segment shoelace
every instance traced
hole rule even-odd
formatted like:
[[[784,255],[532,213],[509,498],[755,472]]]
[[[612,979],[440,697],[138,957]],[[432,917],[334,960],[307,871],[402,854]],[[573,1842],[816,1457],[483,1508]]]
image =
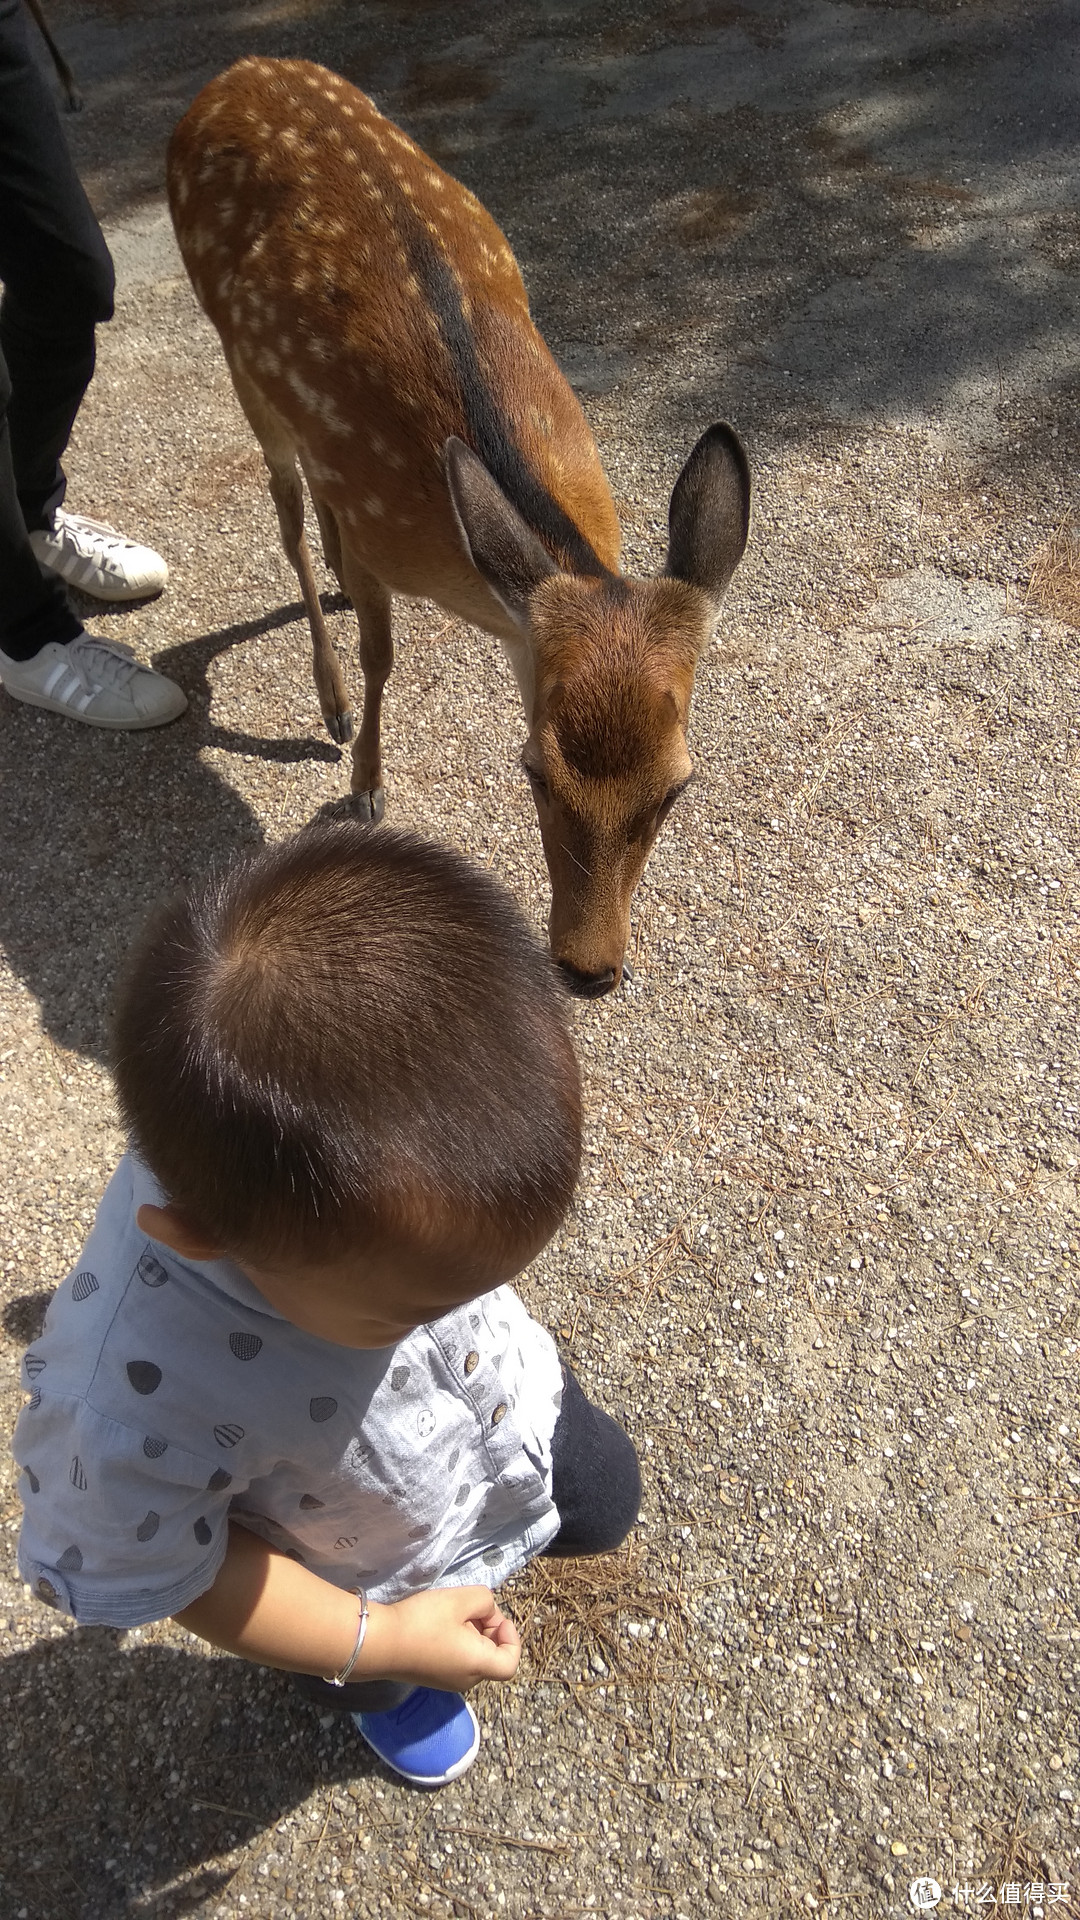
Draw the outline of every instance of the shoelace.
[[[71,515],[62,510],[57,510],[51,531],[55,537],[70,540],[81,557],[92,559],[131,547],[136,544],[105,523],[101,523],[84,516]]]
[[[87,690],[92,691],[90,676],[101,684],[116,690],[125,687],[139,669],[131,649],[122,644],[85,635],[67,645],[67,655]]]

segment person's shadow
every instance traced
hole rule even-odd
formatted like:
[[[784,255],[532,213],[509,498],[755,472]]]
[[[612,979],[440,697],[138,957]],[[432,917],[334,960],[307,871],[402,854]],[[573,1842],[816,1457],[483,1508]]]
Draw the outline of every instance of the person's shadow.
[[[234,1871],[221,1860],[233,1846],[267,1830],[311,1795],[314,1786],[364,1775],[377,1765],[347,1720],[326,1728],[284,1677],[233,1660],[127,1638],[108,1629],[88,1628],[45,1640],[0,1661],[0,1721],[6,1749],[0,1787],[0,1912],[45,1920],[120,1920],[120,1915],[176,1920],[224,1892]],[[339,757],[338,749],[318,738],[273,739],[237,734],[211,723],[207,666],[223,650],[302,614],[293,605],[158,654],[153,663],[184,686],[189,711],[169,728],[122,735],[76,725],[0,696],[0,938],[13,970],[40,1004],[43,1027],[60,1046],[107,1058],[109,1006],[129,941],[151,905],[181,884],[263,840],[262,828],[249,806],[199,753],[205,745],[282,762]],[[3,1332],[20,1346],[35,1336],[50,1295],[45,1291],[19,1295],[3,1311]]]
[[[321,1786],[357,1778],[379,1768],[345,1716],[326,1727],[286,1677],[227,1657],[133,1642],[109,1628],[82,1628],[0,1660],[0,1721],[7,1747],[0,1811],[0,1910],[41,1920],[178,1919],[223,1896],[235,1870],[221,1857],[263,1833],[273,1851],[273,1827]],[[306,1868],[295,1859],[296,1835],[282,1843],[281,1889]]]
[[[339,760],[340,751],[324,738],[268,739],[222,729],[211,722],[207,666],[223,650],[302,616],[300,606],[289,606],[158,654],[153,663],[181,684],[190,702],[187,714],[166,728],[124,734],[83,726],[19,703],[0,691],[0,941],[12,969],[40,1003],[43,1028],[59,1046],[106,1058],[109,1009],[116,977],[132,937],[153,903],[233,854],[260,844],[263,830],[248,805],[199,752],[208,746],[285,763],[312,758]],[[328,610],[344,604],[338,596],[326,596]]]

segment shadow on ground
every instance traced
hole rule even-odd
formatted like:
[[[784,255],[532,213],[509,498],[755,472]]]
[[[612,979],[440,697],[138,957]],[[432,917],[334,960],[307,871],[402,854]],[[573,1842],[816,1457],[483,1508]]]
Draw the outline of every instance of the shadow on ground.
[[[237,623],[200,638],[175,645],[158,653],[155,663],[159,670],[178,681],[207,716],[211,697],[208,668],[227,649],[305,618],[302,603],[295,603],[257,619]],[[343,758],[340,749],[324,739],[303,736],[274,739],[216,725],[207,717],[198,745],[256,757],[281,764],[294,764],[308,759],[336,764]],[[325,614],[347,610],[350,604],[342,594],[325,594],[320,597]]]
[[[114,734],[82,727],[3,698],[3,779],[0,785],[0,939],[11,967],[40,1003],[42,1025],[58,1046],[106,1058],[108,1013],[116,973],[133,934],[155,901],[199,874],[214,861],[261,842],[262,830],[246,803],[199,755],[214,733],[197,682],[175,673],[193,700],[190,709],[173,727],[148,734]]]
[[[12,968],[40,1002],[43,1026],[57,1045],[105,1059],[112,984],[131,937],[155,902],[215,864],[261,842],[263,829],[233,787],[200,756],[208,748],[287,765],[307,760],[339,762],[341,750],[319,737],[273,738],[219,726],[211,720],[208,668],[224,651],[303,617],[298,603],[161,651],[153,663],[185,688],[190,708],[172,727],[146,734],[116,734],[80,727],[3,697],[3,780],[0,786],[0,943]],[[69,977],[68,955],[82,955],[76,987]],[[86,954],[100,961],[89,994]],[[325,595],[327,613],[347,605],[341,595]],[[94,626],[107,631],[108,618],[97,611]],[[48,791],[48,808],[38,808],[35,797]]]
[[[749,427],[797,440],[814,408],[852,419],[953,410],[960,421],[984,430],[1011,370],[1071,365],[1080,223],[1068,186],[1075,159],[1076,58],[1068,8],[1053,0],[1016,20],[1003,4],[970,7],[800,4],[717,7],[697,0],[641,11],[596,0],[549,22],[533,8],[442,7],[434,34],[423,10],[405,3],[359,8],[301,0],[267,10],[101,0],[90,8],[57,7],[57,24],[87,93],[87,112],[68,123],[76,155],[103,214],[114,219],[163,192],[164,148],[172,125],[205,80],[243,53],[319,59],[365,87],[488,203],[520,254],[541,327],[572,362],[585,346],[598,358],[600,384],[634,380],[634,356],[695,355],[702,364],[662,408],[661,430],[733,405]]]
[[[439,9],[439,33],[413,5],[363,8],[294,0],[272,10],[101,0],[85,10],[58,4],[55,25],[87,96],[87,112],[67,121],[76,157],[102,212],[117,218],[162,193],[164,145],[174,122],[206,78],[244,52],[317,57],[365,85],[492,206],[520,252],[538,319],[578,381],[599,399],[617,389],[613,424],[677,450],[719,412],[735,418],[761,463],[778,445],[808,443],[830,422],[903,417],[950,428],[961,442],[997,442],[1003,427],[1020,455],[1032,424],[1009,413],[1017,392],[1047,396],[1063,416],[1075,409],[1074,323],[1080,223],[1070,192],[1077,57],[1064,30],[1068,10],[1051,0],[1016,22],[1006,7],[831,7],[822,0],[731,9],[693,0],[649,12],[596,2],[549,23],[531,7]],[[193,712],[165,735],[121,740],[88,735],[25,712],[7,713],[0,936],[60,1044],[101,1053],[108,982],[129,935],[151,901],[214,858],[256,841],[260,830],[244,802],[197,754],[202,746],[289,763],[334,756],[325,740],[269,740],[209,724],[206,670],[219,652],[299,615],[291,607],[170,649],[161,664],[191,689]],[[65,953],[96,955],[101,991],[71,990]],[[34,806],[48,766],[52,793],[46,818]],[[1017,465],[1000,477],[1026,492]],[[137,829],[153,813],[152,839]]]
[[[25,1907],[35,1920],[109,1920],[122,1914],[133,1920],[178,1920],[225,1892],[235,1870],[220,1860],[238,1840],[250,1844],[306,1799],[314,1787],[378,1772],[378,1765],[347,1723],[324,1730],[286,1678],[227,1658],[202,1658],[162,1645],[135,1645],[109,1628],[89,1628],[44,1641],[0,1662],[0,1725],[26,1734],[9,1746],[0,1846],[5,1860],[5,1911],[13,1916]],[[62,1819],[38,1817],[44,1808],[64,1810]],[[169,1890],[181,1874],[184,1887]]]
[[[26,1336],[90,1217],[115,1145],[103,1082],[35,1045],[36,994],[51,1035],[101,1053],[105,1000],[130,929],[151,899],[213,857],[297,826],[339,792],[296,633],[275,633],[294,597],[217,346],[186,291],[159,196],[165,135],[203,80],[243,51],[312,54],[361,81],[488,202],[518,248],[538,319],[584,392],[623,509],[632,564],[651,565],[680,452],[722,411],[747,435],[758,489],[755,535],[694,699],[700,771],[639,890],[635,988],[576,1013],[590,1117],[580,1208],[529,1276],[529,1304],[566,1339],[587,1388],[640,1438],[649,1464],[644,1557],[684,1623],[693,1669],[659,1670],[651,1614],[612,1597],[601,1667],[552,1611],[552,1674],[500,1692],[490,1755],[422,1818],[272,1678],[191,1653],[167,1625],[119,1646],[107,1635],[38,1641],[47,1617],[0,1567],[0,1599],[24,1648],[0,1673],[26,1920],[154,1920],[175,1914],[498,1916],[907,1913],[909,1873],[994,1886],[1067,1880],[1077,1855],[1076,1358],[1077,637],[1028,601],[1031,554],[1075,504],[1073,303],[1080,255],[1071,11],[1009,0],[777,4],[399,5],[56,3],[56,24],[90,100],[71,137],[122,259],[122,296],[74,452],[94,508],[160,539],[176,571],[155,630],[193,711],[164,734],[115,741],[7,706],[0,926],[19,972],[5,1148],[10,1204],[3,1268],[11,1342]],[[535,902],[538,857],[528,799],[506,779],[508,677],[456,631],[428,654],[425,614],[389,701],[390,771],[408,823],[452,834]],[[632,1679],[631,1640],[657,1677],[644,1694]]]

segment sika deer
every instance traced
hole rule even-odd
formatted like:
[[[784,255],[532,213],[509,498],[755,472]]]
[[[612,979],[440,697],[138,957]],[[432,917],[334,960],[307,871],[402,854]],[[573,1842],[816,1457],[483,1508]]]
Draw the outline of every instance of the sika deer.
[[[749,473],[743,448],[729,425],[710,426],[692,451],[672,494],[667,572],[651,582],[619,574],[620,526],[594,441],[578,403],[531,321],[524,285],[504,236],[473,195],[443,172],[353,85],[307,61],[247,58],[207,85],[173,133],[167,162],[170,203],[180,249],[199,300],[220,334],[238,397],[264,453],[285,550],[297,572],[313,637],[315,679],[327,728],[341,742],[353,731],[343,679],[325,627],[304,535],[299,461],[315,504],[326,560],[357,612],[366,697],[353,755],[353,793],[369,818],[381,818],[380,703],[392,662],[390,593],[427,597],[499,638],[518,682],[529,728],[524,755],[551,877],[551,949],[578,991],[593,996],[617,986],[623,971],[631,898],[660,825],[692,774],[685,736],[697,660],[748,537]]]

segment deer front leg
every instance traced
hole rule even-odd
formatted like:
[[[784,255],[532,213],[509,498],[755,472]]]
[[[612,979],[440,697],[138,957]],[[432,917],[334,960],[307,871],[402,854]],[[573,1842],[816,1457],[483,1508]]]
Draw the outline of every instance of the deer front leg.
[[[343,558],[346,589],[356,611],[360,636],[360,657],[365,682],[363,713],[359,732],[353,747],[353,768],[351,784],[354,813],[376,823],[383,818],[385,799],[382,777],[380,730],[382,693],[394,662],[391,626],[391,598],[389,592],[346,548]]]
[[[301,481],[295,465],[280,467],[268,462],[270,492],[276,509],[285,553],[297,574],[312,637],[314,679],[325,724],[332,739],[342,745],[353,736],[353,718],[341,669],[325,623],[303,528],[304,514]]]
[[[335,576],[343,593],[346,591],[344,581],[341,534],[333,510],[313,492],[312,497],[320,530],[325,561],[328,568]]]

